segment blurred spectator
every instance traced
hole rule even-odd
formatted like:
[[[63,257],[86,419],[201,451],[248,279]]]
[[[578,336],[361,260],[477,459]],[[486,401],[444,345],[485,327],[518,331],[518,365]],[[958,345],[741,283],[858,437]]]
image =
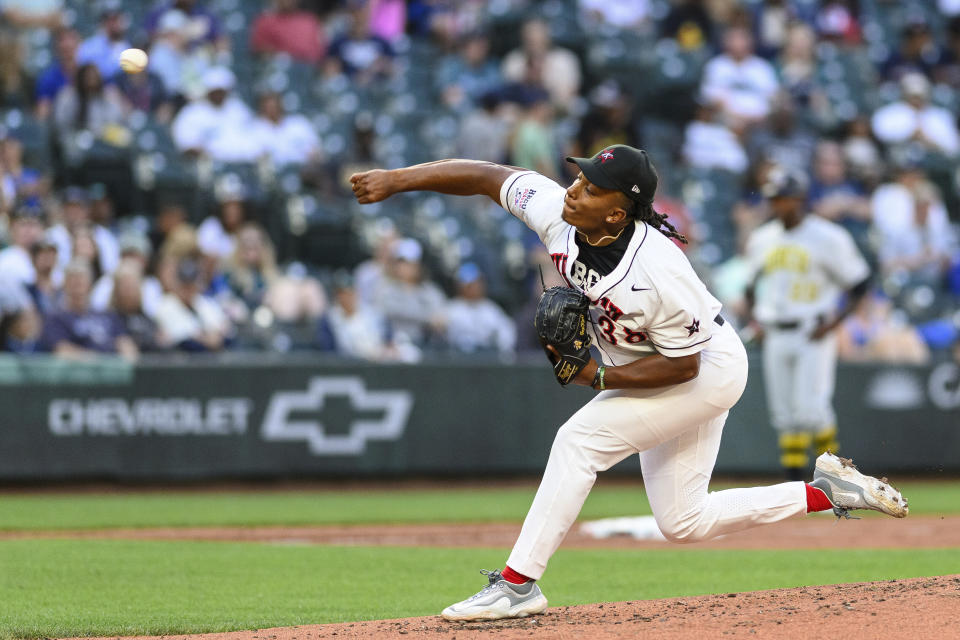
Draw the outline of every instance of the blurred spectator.
[[[185,351],[219,351],[225,347],[233,329],[229,319],[216,302],[200,293],[204,288],[200,264],[196,260],[189,258],[182,258],[176,266],[174,286],[162,299],[159,305],[155,320],[159,329],[161,346],[169,346]]]
[[[79,34],[74,29],[61,29],[55,36],[55,53],[56,61],[48,67],[38,76],[35,87],[36,103],[36,117],[41,120],[46,120],[51,113],[54,100],[63,88],[73,83],[77,75],[78,66],[77,59],[77,51],[80,44]]]
[[[187,213],[183,205],[176,202],[165,202],[160,205],[157,214],[153,223],[152,228],[148,234],[150,241],[151,248],[155,253],[159,251],[169,235],[174,229],[182,225],[186,225]]]
[[[533,97],[531,102],[525,107],[513,133],[510,154],[512,165],[532,170],[554,179],[559,178],[558,155],[558,147],[552,130],[553,116],[553,107],[545,93],[538,97]]]
[[[197,244],[196,230],[190,225],[183,223],[174,227],[167,233],[158,253],[158,258],[156,262],[155,273],[165,292],[172,291],[178,287],[177,269],[180,263],[185,260],[191,260],[199,263],[203,257]]]
[[[278,321],[286,323],[314,322],[321,316],[326,306],[326,297],[318,280],[308,276],[295,266],[282,273],[277,267],[274,246],[260,225],[249,223],[242,226],[237,233],[236,248],[226,267],[226,279],[230,292],[244,304],[247,311],[252,312],[262,306],[266,307]]]
[[[615,144],[625,144],[636,146],[636,141],[633,129],[633,101],[616,80],[606,80],[589,92],[589,108],[580,121],[580,127],[573,141],[573,146],[570,150],[570,155],[578,157],[591,157],[598,152]]]
[[[248,223],[240,227],[236,235],[236,248],[229,257],[225,270],[227,284],[233,295],[243,302],[250,313],[263,304],[268,290],[280,277],[272,244],[258,225]]]
[[[313,64],[318,63],[323,57],[326,45],[326,36],[321,22],[315,14],[300,8],[300,0],[273,0],[268,8],[255,19],[251,30],[250,43],[251,50],[258,54],[269,54],[284,53],[296,60]]]
[[[157,325],[143,307],[143,294],[146,283],[139,267],[134,262],[123,262],[111,277],[112,282],[109,309],[118,315],[126,332],[141,353],[159,349]]]
[[[423,249],[415,239],[403,238],[393,245],[392,256],[385,278],[380,281],[374,296],[375,303],[390,324],[396,342],[400,345],[412,344],[418,347],[424,347],[444,334],[446,299],[439,287],[425,278],[421,261]]]
[[[933,39],[930,28],[924,20],[913,20],[906,24],[901,33],[901,39],[899,48],[893,51],[881,66],[881,75],[886,80],[899,81],[907,74],[921,74],[928,78],[932,77],[934,67],[940,58],[940,54]]]
[[[699,50],[703,48],[712,46],[714,39],[714,23],[706,7],[706,0],[678,0],[672,2],[668,13],[660,24],[659,33],[661,37],[674,39],[684,50]]]
[[[236,174],[227,174],[216,184],[215,193],[217,204],[217,214],[204,219],[197,230],[197,244],[202,253],[218,262],[223,262],[233,255],[235,248],[235,235],[246,219],[245,207],[246,189]]]
[[[41,342],[56,355],[68,357],[80,357],[98,353],[117,353],[130,360],[135,359],[139,353],[118,315],[111,312],[96,312],[89,308],[89,296],[92,283],[92,271],[88,263],[80,259],[69,262],[64,272],[63,300],[61,308],[45,319]]]
[[[116,226],[115,211],[114,202],[106,185],[102,183],[93,183],[87,190],[89,201],[90,212],[89,216],[92,223],[100,226],[114,233]]]
[[[325,291],[319,281],[308,275],[305,266],[300,263],[291,263],[285,270],[271,285],[266,293],[264,302],[278,321],[290,324],[313,323],[321,317],[327,306],[327,299]],[[268,241],[261,229],[261,243],[265,245]]]
[[[895,181],[881,186],[874,192],[871,203],[873,222],[878,238],[878,254],[884,274],[906,271],[912,276],[939,282],[948,267],[956,247],[955,238],[948,219],[946,210],[935,189],[926,179],[921,169],[914,164],[907,163],[898,168]]]
[[[314,128],[306,117],[300,114],[286,114],[279,94],[270,92],[261,95],[259,113],[252,126],[252,134],[261,137],[264,150],[275,166],[300,165],[319,161],[321,157],[320,141]]]
[[[99,261],[93,268],[101,273],[112,273],[119,261],[120,250],[116,238],[111,231],[100,225],[92,224],[88,190],[81,187],[72,186],[65,189],[63,193],[61,212],[62,221],[51,227],[48,232],[51,239],[57,245],[59,265],[63,267],[72,260],[74,236],[78,233],[91,234],[95,245],[95,251],[99,256]]]
[[[482,102],[483,97],[502,85],[503,81],[499,68],[490,55],[489,37],[484,33],[478,32],[468,35],[462,42],[455,53],[445,56],[440,62],[436,77],[436,84],[445,104],[455,109],[467,109]]]
[[[71,252],[72,260],[80,259],[86,262],[91,268],[93,282],[96,282],[105,272],[101,263],[99,249],[94,238],[93,227],[88,224],[76,225],[70,230]]]
[[[365,85],[374,79],[388,77],[393,74],[394,67],[393,63],[394,51],[388,41],[370,31],[368,9],[364,5],[353,7],[349,15],[349,27],[347,32],[339,35],[333,40],[328,53],[328,72],[347,74],[357,85]]]
[[[578,2],[581,14],[586,18],[586,25],[608,25],[622,30],[636,29],[645,23],[650,14],[650,0],[620,0],[613,2],[606,0],[579,0]]]
[[[821,39],[841,45],[858,45],[861,41],[861,30],[857,17],[856,0],[825,0],[817,11],[814,22]]]
[[[31,82],[24,70],[24,56],[22,43],[16,34],[6,29],[0,28],[0,106],[7,108],[26,109],[32,104]]]
[[[146,29],[152,37],[156,32],[163,16],[170,10],[177,10],[183,12],[189,20],[183,29],[189,45],[193,46],[209,44],[221,51],[228,51],[230,44],[227,35],[223,32],[220,22],[215,14],[207,9],[197,0],[161,0],[148,15],[146,21]]]
[[[204,73],[203,80],[206,96],[188,104],[178,113],[172,124],[173,139],[179,151],[190,154],[205,154],[216,160],[227,162],[251,162],[256,160],[263,151],[262,142],[255,136],[249,135],[254,115],[243,101],[230,94],[235,85],[236,79],[232,71],[224,67],[212,67]]]
[[[852,314],[839,326],[837,334],[838,355],[841,360],[849,362],[880,362],[894,364],[925,364],[929,359],[929,350],[919,333],[902,318],[902,314],[895,314],[890,300],[881,294],[876,293],[863,297]]]
[[[168,124],[173,114],[172,95],[168,93],[160,76],[149,67],[145,71],[135,74],[120,74],[114,77],[114,84],[124,99],[128,110],[136,110],[150,115],[157,121],[164,124]]]
[[[369,16],[369,27],[371,33],[382,38],[388,42],[393,43],[404,34],[407,9],[405,0],[367,0],[363,3],[368,4]]]
[[[36,275],[31,254],[32,247],[42,239],[44,231],[44,211],[38,206],[21,206],[13,212],[10,228],[11,245],[0,251],[0,277],[9,282],[24,286],[34,283]]]
[[[806,172],[810,166],[816,141],[814,136],[804,127],[798,123],[793,99],[789,93],[780,90],[771,102],[771,110],[764,127],[757,128],[750,132],[748,147],[751,158],[762,155],[776,164],[794,171]]]
[[[336,351],[344,356],[375,361],[392,360],[395,356],[393,348],[387,338],[387,325],[385,319],[374,309],[361,302],[348,277],[341,276],[334,281],[334,302],[325,319],[333,336]]]
[[[63,26],[63,0],[47,0],[40,2],[36,0],[4,0],[0,5],[0,20],[18,30],[37,29],[46,29],[53,30]]]
[[[778,88],[778,80],[771,64],[753,54],[753,40],[749,31],[741,27],[730,27],[724,35],[724,53],[710,60],[705,67],[701,87],[704,96],[719,103],[722,113],[734,123],[734,128],[759,121],[769,113],[771,101]]]
[[[31,247],[31,257],[35,275],[33,282],[26,287],[35,308],[41,315],[45,316],[53,313],[60,304],[60,286],[62,282],[62,273],[56,271],[57,263],[57,252],[56,245],[44,235]]]
[[[500,105],[496,96],[488,93],[481,99],[478,107],[471,110],[463,117],[457,141],[458,156],[465,158],[500,163],[506,162],[508,158],[508,150],[511,125],[499,112]]]
[[[745,171],[748,165],[748,157],[736,134],[725,125],[720,115],[717,103],[702,96],[698,101],[698,106],[695,119],[688,124],[685,131],[682,151],[685,162],[690,166],[703,169],[721,169],[737,173]]]
[[[82,65],[91,63],[96,65],[102,78],[109,80],[120,71],[119,62],[120,52],[132,46],[126,37],[129,20],[120,0],[107,0],[100,5],[100,24],[98,30],[81,44],[77,52],[77,62]]]
[[[955,116],[946,109],[932,105],[929,100],[930,96],[930,84],[926,77],[918,73],[912,72],[904,74],[900,81],[902,99],[879,109],[873,114],[872,121],[873,132],[881,142],[888,144],[915,143],[925,150],[938,152],[951,157],[956,155],[960,148],[960,132],[958,132]]]
[[[127,109],[126,103],[117,88],[112,85],[105,85],[95,64],[83,64],[77,69],[76,80],[73,85],[64,87],[55,98],[53,112],[53,123],[63,145],[70,144],[74,135],[82,131],[88,131],[98,138],[113,143],[123,142],[123,136],[118,132],[123,128]]]
[[[184,12],[175,9],[166,12],[160,17],[153,42],[149,52],[150,63],[148,69],[159,76],[167,93],[182,100],[202,95],[205,91],[203,83],[204,74],[211,65],[209,58],[203,48],[191,48],[188,33],[189,18]]]
[[[23,145],[19,138],[0,127],[0,192],[0,212],[5,211],[9,212],[18,202],[33,205],[38,204],[40,199],[46,195],[49,180],[35,169],[23,166]]]
[[[883,165],[882,156],[879,148],[871,134],[870,122],[867,118],[861,116],[848,123],[847,131],[843,144],[843,152],[853,178],[872,188],[880,181]]]
[[[813,179],[809,194],[810,205],[815,213],[827,219],[841,224],[853,234],[855,239],[862,238],[871,218],[871,210],[870,201],[863,189],[847,176],[846,161],[839,143],[824,140],[817,145],[814,163]]]
[[[457,274],[458,296],[449,302],[447,309],[447,343],[456,350],[465,353],[486,352],[512,353],[516,346],[516,328],[512,320],[499,305],[486,297],[486,285],[484,277],[476,265],[472,263],[466,263],[460,267]]]
[[[824,108],[825,96],[816,88],[816,37],[810,26],[804,23],[794,23],[788,29],[784,46],[776,62],[779,79],[782,86],[794,99],[800,107]]]
[[[109,309],[114,296],[116,273],[119,269],[135,270],[139,275],[138,279],[141,289],[138,300],[141,311],[149,318],[154,318],[163,294],[163,287],[157,278],[147,273],[152,251],[149,241],[144,234],[131,230],[120,236],[119,243],[121,255],[120,262],[114,273],[101,276],[96,282],[91,293],[91,306],[94,310],[101,311]]]
[[[371,258],[362,262],[355,268],[353,276],[353,286],[362,305],[371,306],[375,302],[374,297],[379,289],[389,267],[393,254],[393,249],[398,239],[393,223],[385,223],[376,228],[376,236],[373,243],[373,254]]]
[[[784,0],[764,0],[753,8],[752,22],[755,26],[756,43],[758,55],[768,59],[772,58],[786,46],[790,24],[796,24],[796,14],[795,3]]]
[[[8,351],[18,353],[28,353],[34,351],[36,342],[40,335],[42,328],[42,321],[23,286],[13,281],[7,280],[0,275],[0,352]]]
[[[946,33],[947,39],[946,44],[934,70],[934,81],[945,84],[956,90],[960,88],[960,15],[955,15],[949,20]]]
[[[581,82],[581,72],[580,63],[576,55],[567,49],[553,46],[549,26],[543,20],[534,19],[524,23],[522,30],[522,42],[520,47],[508,53],[503,59],[502,72],[505,79],[511,82],[529,84],[546,89],[553,105],[564,111],[569,111],[573,100],[579,93]]]

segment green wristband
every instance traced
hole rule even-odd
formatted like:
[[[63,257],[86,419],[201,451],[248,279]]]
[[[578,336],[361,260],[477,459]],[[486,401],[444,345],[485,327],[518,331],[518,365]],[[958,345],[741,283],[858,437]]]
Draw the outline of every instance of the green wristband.
[[[595,376],[591,385],[595,389],[604,390],[605,388],[604,382],[605,368],[604,366],[598,366]]]
[[[605,379],[604,381],[605,373],[605,367],[601,366],[599,369],[599,390],[605,390]]]

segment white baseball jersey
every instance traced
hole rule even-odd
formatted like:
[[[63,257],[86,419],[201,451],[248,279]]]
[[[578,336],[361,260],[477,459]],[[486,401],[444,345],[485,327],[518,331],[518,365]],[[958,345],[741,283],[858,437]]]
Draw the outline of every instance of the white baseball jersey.
[[[869,276],[869,267],[848,232],[838,225],[816,216],[807,215],[798,226],[787,230],[777,218],[756,229],[748,240],[746,254],[753,276],[760,275],[755,297],[756,301],[755,316],[762,323],[809,321],[820,315],[829,315],[835,308],[842,292],[861,282]]]
[[[555,265],[569,286],[582,290],[591,300],[592,337],[604,363],[611,366],[622,365],[656,352],[671,357],[678,357],[721,347],[711,341],[739,341],[734,332],[720,331],[714,321],[722,306],[706,289],[679,248],[659,231],[642,222],[638,222],[625,254],[613,271],[602,278],[578,260],[579,249],[575,240],[575,228],[561,219],[566,188],[533,171],[511,174],[501,187],[500,199],[502,206],[536,232],[548,250]]]

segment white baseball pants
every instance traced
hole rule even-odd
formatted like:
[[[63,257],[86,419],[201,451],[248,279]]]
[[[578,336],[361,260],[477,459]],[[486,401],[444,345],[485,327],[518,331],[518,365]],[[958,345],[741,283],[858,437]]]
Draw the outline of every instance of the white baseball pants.
[[[771,421],[778,432],[790,432],[794,431],[817,432],[836,424],[836,416],[832,405],[837,357],[837,340],[835,331],[814,342],[808,336],[813,327],[805,327],[795,330],[767,329],[763,349],[764,376],[767,401],[771,416]]]
[[[728,324],[715,330],[710,350],[702,351],[699,377],[680,385],[650,390],[615,390],[601,392],[567,421],[557,432],[542,481],[507,563],[515,571],[538,580],[579,513],[599,471],[605,470],[634,453],[639,453],[645,488],[658,526],[667,539],[676,542],[694,542],[806,513],[806,494],[804,482],[789,482],[772,486],[708,492],[708,485],[719,449],[723,426],[729,410],[742,394],[747,379],[747,358],[738,338]]]

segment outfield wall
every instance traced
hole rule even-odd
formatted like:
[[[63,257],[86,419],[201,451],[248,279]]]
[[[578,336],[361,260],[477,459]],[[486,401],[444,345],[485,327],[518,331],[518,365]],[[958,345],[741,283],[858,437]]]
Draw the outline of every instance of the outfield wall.
[[[540,359],[510,363],[432,363],[415,366],[362,364],[332,359],[243,356],[224,359],[174,359],[146,361],[134,367],[115,361],[79,365],[48,359],[2,360],[0,364],[0,480],[39,480],[99,478],[172,480],[249,477],[432,475],[541,472],[556,428],[594,393],[586,388],[560,388]],[[836,405],[840,423],[842,450],[873,470],[960,472],[960,366],[945,363],[930,367],[882,369],[870,366],[843,366],[839,372]],[[777,473],[776,435],[768,425],[758,358],[754,358],[750,385],[728,421],[717,465],[719,473]],[[633,456],[614,470],[634,474],[640,467]]]

